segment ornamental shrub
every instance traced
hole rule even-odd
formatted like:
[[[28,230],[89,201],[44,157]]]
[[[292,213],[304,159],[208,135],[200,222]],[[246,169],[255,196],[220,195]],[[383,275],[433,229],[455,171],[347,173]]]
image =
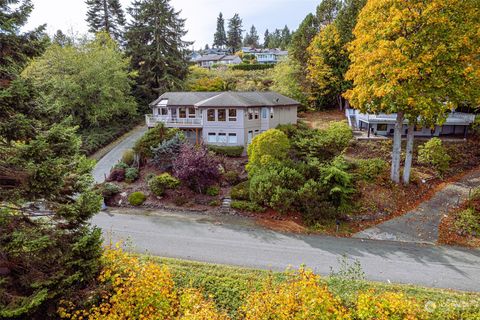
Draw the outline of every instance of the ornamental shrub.
[[[451,158],[448,154],[446,149],[439,138],[436,137],[431,139],[419,147],[418,152],[418,163],[424,164],[431,165],[438,173],[441,177],[447,171],[451,160]]]
[[[141,159],[153,158],[153,153],[152,149],[158,146],[165,140],[170,139],[177,134],[178,130],[166,128],[163,123],[159,123],[156,127],[149,129],[135,144],[133,148],[134,152],[138,154]]]
[[[346,308],[342,306],[341,301],[333,296],[325,285],[320,283],[320,278],[309,270],[302,269],[297,272],[299,273],[291,274],[289,280],[278,285],[273,285],[271,278],[263,285],[263,289],[250,294],[241,309],[243,314],[243,319],[248,320],[276,319],[280,320],[301,319],[350,319],[350,316]]]
[[[146,198],[145,194],[142,192],[134,192],[130,194],[128,198],[129,203],[134,206],[139,206],[145,202]]]
[[[220,146],[210,145],[209,144],[208,149],[218,155],[223,155],[229,157],[241,157],[245,148],[242,146]]]
[[[278,129],[270,129],[254,137],[247,150],[249,160],[246,169],[250,175],[254,173],[254,171],[265,165],[284,160],[287,158],[290,145],[287,135]]]
[[[241,63],[243,64],[232,65],[231,68],[233,70],[243,70],[245,71],[260,70],[272,69],[276,66],[273,64],[249,64]]]
[[[203,145],[196,146],[189,144],[184,144],[181,148],[180,154],[176,158],[173,163],[173,170],[174,176],[181,180],[193,190],[199,193],[203,193],[208,187],[218,183],[221,174],[219,168],[219,162],[216,157],[209,153],[208,149]]]
[[[121,169],[125,170],[129,168],[129,165],[126,163],[122,161],[120,161],[116,164],[115,164],[113,168],[116,169]]]
[[[160,175],[152,178],[148,181],[148,185],[151,192],[157,196],[162,196],[164,193],[166,189],[175,189],[180,185],[180,181],[176,178],[172,176],[168,173],[164,173]]]
[[[329,199],[336,208],[343,210],[350,206],[350,201],[351,197],[355,191],[353,183],[353,177],[348,171],[348,165],[342,157],[337,157],[331,162],[320,167],[320,173],[321,175],[320,182],[322,186],[328,194]]]
[[[182,132],[178,132],[170,139],[166,140],[161,143],[156,147],[152,148],[153,158],[153,162],[157,168],[164,171],[172,169],[172,161],[177,157],[180,152],[181,147],[185,142],[185,138]]]
[[[134,153],[133,149],[129,149],[125,150],[122,156],[121,162],[122,162],[128,165],[129,166],[133,165],[135,156],[135,151]]]
[[[217,186],[211,186],[206,189],[206,194],[210,196],[217,196],[219,194],[220,190],[221,189]]]
[[[455,228],[461,233],[471,235],[480,235],[480,212],[478,212],[473,208],[468,208],[458,213],[455,223]]]
[[[388,168],[388,163],[382,159],[378,158],[371,159],[360,159],[355,162],[356,170],[357,175],[362,179],[368,181],[372,181],[376,179],[380,175]]]
[[[232,188],[230,195],[232,199],[239,200],[249,200],[249,181],[245,181],[238,184]]]
[[[113,183],[111,183],[107,182],[100,186],[100,191],[105,200],[107,200],[111,198],[117,194],[120,193],[120,189],[121,190],[119,186]]]
[[[231,202],[231,208],[242,211],[251,212],[265,212],[265,208],[253,202],[241,200],[235,200]]]
[[[237,171],[232,170],[224,173],[223,176],[226,182],[227,181],[230,185],[234,185],[238,183],[240,179],[239,174]]]
[[[308,225],[313,225],[320,221],[334,218],[336,214],[335,206],[329,201],[328,194],[322,184],[314,180],[310,179],[301,187],[297,194],[298,203],[299,209],[302,214],[303,221]]]
[[[125,180],[125,173],[126,173],[125,169],[121,168],[115,168],[111,170],[109,175],[106,180],[108,182],[112,182],[114,181],[121,182]]]
[[[139,176],[139,171],[137,168],[133,168],[131,167],[127,169],[126,168],[125,175],[125,181],[129,183],[131,183],[137,180]]]
[[[400,293],[387,292],[382,294],[376,294],[371,291],[364,293],[360,293],[357,300],[356,311],[356,319],[364,320],[371,319],[385,320],[398,319],[398,320],[405,319],[412,319],[419,320],[428,318],[427,314],[422,305],[411,299],[408,299],[404,294]]]

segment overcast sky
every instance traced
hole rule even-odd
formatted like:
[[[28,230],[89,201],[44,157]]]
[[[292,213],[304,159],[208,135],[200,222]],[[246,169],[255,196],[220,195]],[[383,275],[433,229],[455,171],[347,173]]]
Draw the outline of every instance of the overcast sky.
[[[172,6],[177,10],[181,10],[181,16],[186,19],[186,27],[189,32],[184,40],[195,41],[194,47],[197,49],[213,42],[213,35],[215,31],[217,14],[221,11],[226,19],[232,17],[234,13],[238,13],[243,20],[244,29],[249,29],[253,23],[262,37],[266,27],[270,30],[288,25],[292,29],[296,29],[305,16],[310,12],[314,12],[319,0],[239,0],[235,1],[219,0],[171,0]],[[57,29],[61,29],[65,32],[72,30],[81,34],[88,32],[85,17],[87,8],[84,0],[33,0],[34,8],[27,27],[31,28],[47,22],[47,31],[52,35]],[[124,8],[128,7],[132,0],[120,0]]]

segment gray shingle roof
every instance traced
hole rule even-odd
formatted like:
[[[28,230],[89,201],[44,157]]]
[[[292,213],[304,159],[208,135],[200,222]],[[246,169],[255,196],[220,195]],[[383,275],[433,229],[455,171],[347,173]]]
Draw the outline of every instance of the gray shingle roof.
[[[226,55],[216,54],[208,54],[210,55],[206,55],[199,57],[200,58],[196,59],[196,62],[207,61],[218,61],[224,58],[225,56]]]
[[[282,106],[290,106],[301,105],[298,101],[292,99],[275,92],[268,92],[169,92],[162,95],[156,100],[149,105],[153,106],[157,104],[162,100],[168,99],[167,106],[194,106],[202,108],[207,107],[256,107],[267,106],[271,107]]]

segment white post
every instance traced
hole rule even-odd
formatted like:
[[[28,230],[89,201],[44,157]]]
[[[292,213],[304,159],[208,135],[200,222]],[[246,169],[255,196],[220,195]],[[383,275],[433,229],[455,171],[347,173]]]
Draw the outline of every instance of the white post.
[[[403,112],[398,112],[397,114],[395,127],[394,134],[394,138],[392,155],[391,176],[391,180],[396,183],[400,183],[400,171],[401,149],[401,140],[404,116]]]

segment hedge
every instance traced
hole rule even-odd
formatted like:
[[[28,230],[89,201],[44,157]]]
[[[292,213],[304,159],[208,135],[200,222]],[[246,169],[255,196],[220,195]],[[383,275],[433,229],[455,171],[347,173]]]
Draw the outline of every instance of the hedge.
[[[275,64],[237,64],[239,65],[234,65],[231,67],[233,71],[234,70],[242,70],[247,71],[260,70],[271,69],[275,67]]]
[[[223,155],[229,157],[238,157],[242,156],[244,150],[244,146],[221,146],[209,145],[208,148],[211,151],[219,155]]]

